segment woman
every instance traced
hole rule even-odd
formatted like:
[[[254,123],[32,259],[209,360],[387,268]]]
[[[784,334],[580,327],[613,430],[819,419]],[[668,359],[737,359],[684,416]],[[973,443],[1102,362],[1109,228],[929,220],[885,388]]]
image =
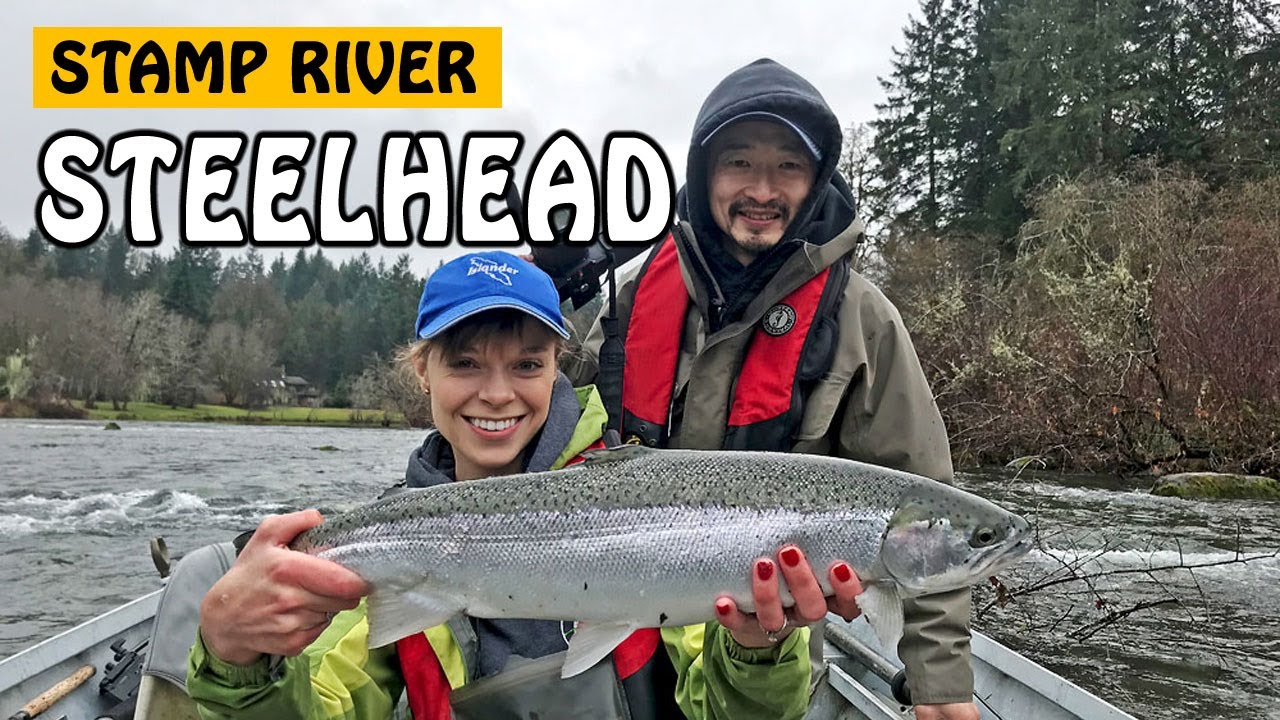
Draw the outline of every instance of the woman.
[[[807,705],[809,670],[805,633],[793,630],[823,617],[829,606],[847,616],[856,614],[853,598],[861,588],[845,563],[828,569],[837,598],[825,599],[804,557],[794,546],[780,549],[781,573],[772,559],[760,558],[752,575],[758,616],[740,613],[728,597],[716,600],[717,623],[673,629],[638,631],[615,651],[613,660],[570,680],[560,680],[558,654],[566,648],[572,625],[555,621],[460,618],[384,648],[369,649],[362,597],[370,590],[360,577],[336,564],[287,549],[295,535],[322,522],[318,512],[311,510],[265,519],[230,570],[207,593],[201,605],[200,631],[188,667],[188,691],[206,718],[389,718],[403,688],[416,719],[523,717],[646,718],[799,717]],[[426,282],[415,327],[418,340],[401,358],[411,364],[430,403],[434,430],[411,456],[405,484],[414,487],[564,467],[589,448],[600,447],[607,416],[594,388],[574,389],[555,367],[568,335],[552,281],[533,265],[503,251],[466,255],[439,268]],[[797,599],[794,608],[784,610],[778,599],[779,573]]]

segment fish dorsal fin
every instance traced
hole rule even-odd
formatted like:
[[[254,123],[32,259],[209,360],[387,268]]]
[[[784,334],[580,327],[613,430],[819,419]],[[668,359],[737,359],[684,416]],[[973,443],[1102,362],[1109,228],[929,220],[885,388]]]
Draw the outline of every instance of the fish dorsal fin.
[[[619,462],[642,457],[651,453],[655,453],[659,451],[640,445],[623,445],[621,446],[584,451],[581,455],[582,459],[582,465],[598,465]]]
[[[856,601],[862,613],[874,630],[885,652],[896,652],[898,642],[902,635],[904,620],[902,601],[896,586],[892,583],[881,582],[873,584],[856,597]]]
[[[637,629],[628,624],[614,623],[589,623],[579,622],[571,637],[561,673],[561,678],[569,678],[584,672],[606,657],[621,643]]]
[[[367,616],[369,628],[369,647],[376,648],[393,643],[402,638],[443,623],[463,611],[463,606],[460,602],[428,591],[424,588],[411,588],[401,591],[389,589],[385,592],[375,592],[367,598]]]

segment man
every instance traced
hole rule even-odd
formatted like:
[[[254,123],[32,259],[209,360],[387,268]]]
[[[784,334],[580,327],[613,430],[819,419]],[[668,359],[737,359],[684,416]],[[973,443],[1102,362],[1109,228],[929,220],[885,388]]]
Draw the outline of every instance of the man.
[[[764,58],[730,74],[711,93],[698,114],[688,156],[685,185],[678,198],[678,220],[671,235],[651,252],[642,268],[619,287],[617,311],[627,357],[622,374],[623,439],[672,448],[776,450],[835,455],[906,470],[948,482],[953,473],[945,428],[899,313],[878,289],[849,267],[850,257],[863,233],[849,188],[835,172],[843,141],[839,122],[818,91],[802,77]],[[900,652],[919,720],[977,720],[969,647],[969,590],[909,601]],[[585,356],[569,360],[566,370],[578,384],[595,378],[603,332],[598,321],[587,338]],[[773,640],[789,628],[762,610],[757,625]],[[719,610],[721,623],[741,639],[745,615]],[[715,637],[711,627],[704,643],[734,641]]]

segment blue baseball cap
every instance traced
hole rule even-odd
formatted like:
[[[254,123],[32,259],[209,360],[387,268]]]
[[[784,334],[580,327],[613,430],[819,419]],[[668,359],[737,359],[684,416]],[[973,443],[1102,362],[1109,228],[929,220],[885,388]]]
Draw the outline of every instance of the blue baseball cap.
[[[512,254],[500,251],[488,251],[465,255],[446,263],[430,274],[424,286],[415,326],[416,336],[421,339],[433,338],[466,318],[485,311],[502,308],[519,310],[536,318],[563,338],[570,337],[560,310],[559,295],[550,277],[534,265]]]

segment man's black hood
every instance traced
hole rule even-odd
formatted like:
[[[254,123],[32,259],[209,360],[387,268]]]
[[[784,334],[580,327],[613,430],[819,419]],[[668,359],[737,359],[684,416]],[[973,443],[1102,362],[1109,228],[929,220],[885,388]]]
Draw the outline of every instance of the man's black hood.
[[[691,224],[699,245],[725,295],[728,307],[725,320],[731,320],[740,308],[796,248],[796,238],[815,244],[825,243],[848,226],[854,216],[854,202],[847,184],[835,173],[844,142],[839,121],[820,93],[807,80],[771,59],[760,59],[731,73],[712,90],[697,115],[686,165],[686,184],[679,194],[677,209],[680,216]],[[767,113],[784,118],[804,132],[820,152],[813,189],[802,203],[777,247],[758,256],[746,270],[722,247],[722,233],[711,214],[708,196],[708,158],[703,142],[726,123],[746,113]]]
[[[826,197],[825,189],[835,172],[843,142],[843,136],[838,119],[816,88],[799,75],[771,59],[760,59],[731,73],[714,88],[703,104],[696,119],[686,165],[686,200],[691,216],[687,217],[700,237],[709,234],[707,226],[716,227],[710,213],[707,195],[707,159],[704,141],[724,124],[746,113],[769,113],[786,119],[804,131],[817,147],[820,153],[813,190],[797,213],[783,240],[795,237],[798,230],[806,226],[815,205]],[[821,242],[830,238],[806,238],[813,242]]]

